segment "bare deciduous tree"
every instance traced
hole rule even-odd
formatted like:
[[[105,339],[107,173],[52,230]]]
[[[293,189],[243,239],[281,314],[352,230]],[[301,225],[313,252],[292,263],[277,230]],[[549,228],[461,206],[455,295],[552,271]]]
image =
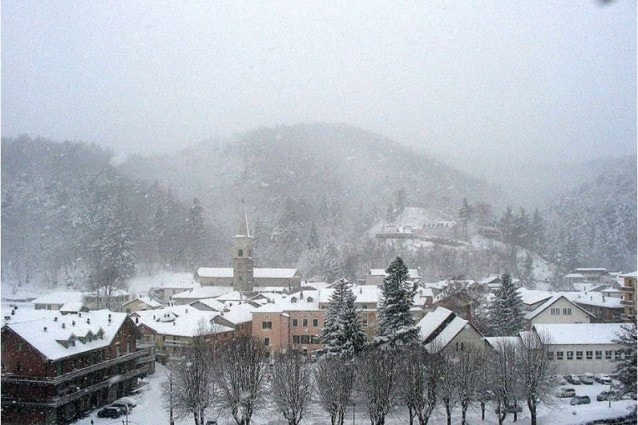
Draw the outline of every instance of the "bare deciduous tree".
[[[398,362],[396,352],[397,351],[368,349],[361,354],[357,360],[357,369],[360,388],[367,403],[371,425],[384,425],[386,416],[393,404],[397,393],[395,389],[395,374]]]
[[[219,348],[216,366],[216,376],[220,388],[219,403],[221,408],[230,411],[237,425],[249,425],[253,414],[255,410],[263,400],[263,393],[266,374],[268,352],[257,340],[248,336],[242,336]]]
[[[311,401],[313,392],[310,367],[307,363],[307,358],[291,350],[287,351],[289,352],[277,354],[272,365],[271,376],[271,394],[272,400],[275,406],[283,415],[290,425],[297,425],[302,419]]]
[[[492,388],[495,406],[496,406],[499,425],[502,425],[507,413],[507,408],[516,402],[519,390],[518,385],[518,356],[519,344],[516,337],[505,337],[496,340],[493,344],[495,350],[488,358],[489,370],[492,377]]]
[[[466,425],[466,414],[470,403],[478,399],[479,388],[482,377],[482,371],[485,367],[485,354],[483,350],[471,346],[453,354],[456,360],[454,368],[455,393],[461,407],[462,421],[462,425]]]
[[[213,367],[214,361],[214,353],[212,344],[204,339],[206,324],[200,323],[198,334],[193,338],[193,342],[182,350],[183,356],[172,360],[169,369],[169,378],[163,388],[163,395],[166,407],[170,410],[171,416],[179,419],[184,418],[192,414],[196,425],[204,425],[206,411],[213,406],[216,394],[216,390]]]
[[[546,404],[551,404],[555,401],[554,396],[554,391],[556,384],[555,380],[553,379],[554,369],[548,359],[547,352],[547,344],[549,340],[547,335],[539,335],[529,331],[521,333],[521,348],[519,351],[519,365],[521,384],[521,396],[526,400],[531,416],[531,425],[536,425],[537,407],[538,402],[541,401]]]
[[[408,407],[410,424],[413,424],[414,417],[417,417],[420,425],[426,425],[437,403],[439,386],[441,380],[443,363],[439,354],[431,354],[421,345],[412,345],[402,350],[397,376],[399,380],[398,395],[402,402]]]
[[[337,356],[328,356],[321,359],[316,365],[314,372],[315,381],[321,405],[330,415],[331,421],[331,425],[343,425],[345,411],[350,401],[355,377],[355,367],[353,361]]]

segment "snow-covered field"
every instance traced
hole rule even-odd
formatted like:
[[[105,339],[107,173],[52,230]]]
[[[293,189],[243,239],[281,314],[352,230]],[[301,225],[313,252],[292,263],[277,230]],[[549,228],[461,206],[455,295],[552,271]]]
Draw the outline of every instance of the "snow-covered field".
[[[598,384],[574,386],[578,395],[589,395],[592,400],[590,405],[570,406],[570,398],[559,399],[556,405],[550,408],[541,406],[537,425],[562,425],[581,424],[598,419],[625,416],[636,402],[632,400],[613,401],[610,409],[607,402],[596,402],[596,395],[609,387]],[[161,384],[166,378],[166,368],[158,363],[156,373],[147,378],[148,385],[136,395],[137,405],[129,417],[129,423],[138,425],[151,424],[169,424],[169,413],[162,405]],[[254,425],[285,425],[286,423],[282,416],[265,408],[256,413],[253,419]],[[498,423],[493,407],[486,408],[486,420],[481,422],[480,411],[477,406],[469,412],[468,423],[473,425],[478,424],[493,425]],[[329,423],[329,417],[316,405],[301,423],[307,425],[324,425]],[[97,418],[96,411],[89,416],[74,423],[78,425],[91,425],[91,423],[99,425],[121,425],[123,419],[106,419]],[[355,406],[355,416],[353,422],[352,408],[348,409],[346,424],[354,423],[367,424],[369,420],[364,406]],[[386,422],[389,425],[402,425],[408,422],[404,408],[398,408],[389,415]],[[445,413],[439,409],[430,420],[431,425],[445,423]],[[217,419],[220,425],[229,425],[234,423],[230,417],[218,416],[211,411],[209,419]],[[526,425],[530,423],[529,413],[526,408],[519,416],[517,424]],[[176,425],[189,425],[194,423],[192,418],[187,418],[180,421],[176,421]],[[460,411],[456,409],[453,416],[453,424],[460,424]],[[506,424],[514,423],[512,415],[508,415],[505,421]]]

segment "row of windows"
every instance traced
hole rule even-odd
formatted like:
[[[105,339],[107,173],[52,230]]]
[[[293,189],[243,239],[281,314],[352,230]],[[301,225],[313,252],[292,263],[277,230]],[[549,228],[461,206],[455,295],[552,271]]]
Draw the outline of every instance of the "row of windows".
[[[587,360],[593,360],[591,359],[601,360],[603,357],[603,351],[597,351],[567,351],[566,352],[560,351],[553,352],[553,351],[548,352],[548,360],[555,360],[559,361],[564,360],[583,360],[583,358]],[[618,351],[606,350],[604,353],[604,358],[607,360],[620,359],[624,358],[624,353],[618,349]]]
[[[272,329],[272,321],[262,321],[262,329]],[[362,319],[361,324],[363,328],[368,328],[368,319]],[[312,327],[319,327],[319,319],[312,319]],[[299,323],[298,319],[292,319],[292,327],[298,327]],[[309,319],[302,319],[302,327],[308,327]],[[325,327],[325,319],[323,324]]]
[[[293,343],[298,344],[321,344],[320,339],[318,336],[312,335],[292,335]]]
[[[551,308],[550,313],[553,316],[557,316],[561,314],[561,309],[559,308]],[[562,310],[562,314],[565,315],[572,315],[572,309],[570,308],[563,308]]]

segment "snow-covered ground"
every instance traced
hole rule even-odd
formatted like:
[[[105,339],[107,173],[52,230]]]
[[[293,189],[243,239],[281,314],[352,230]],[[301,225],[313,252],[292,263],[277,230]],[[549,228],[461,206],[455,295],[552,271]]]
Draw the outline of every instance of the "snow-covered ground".
[[[596,402],[596,395],[609,387],[598,384],[574,386],[578,395],[589,395],[593,402],[588,405],[571,406],[569,398],[559,399],[556,405],[550,408],[541,406],[537,425],[564,425],[579,424],[598,419],[625,416],[636,402],[632,400],[613,401],[610,409],[607,402]],[[169,424],[169,412],[163,407],[161,393],[161,384],[166,378],[166,368],[157,363],[156,373],[146,379],[148,383],[136,396],[137,405],[129,416],[129,423],[138,425],[149,424]],[[285,425],[286,421],[277,412],[264,408],[256,413],[252,420],[255,425]],[[468,423],[473,425],[478,424],[493,425],[498,423],[493,407],[486,408],[486,420],[482,422],[479,407],[473,407],[468,415]],[[307,425],[324,425],[329,423],[329,416],[317,406],[316,405],[301,423]],[[106,419],[97,418],[97,410],[89,416],[74,423],[78,425],[91,425],[91,423],[101,425],[122,424],[122,419]],[[386,422],[389,425],[403,425],[407,423],[405,408],[397,408],[389,415]],[[364,406],[356,405],[354,423],[367,424],[369,420]],[[229,425],[234,423],[230,417],[220,416],[211,411],[209,418],[218,420],[220,425]],[[429,421],[433,424],[445,423],[445,413],[440,408]],[[516,423],[520,425],[526,425],[531,422],[526,407]],[[180,421],[176,421],[176,425],[189,425],[194,423],[192,418],[187,418]],[[455,409],[452,424],[460,424],[460,411]],[[347,413],[346,424],[353,423],[352,408]],[[508,415],[505,421],[506,424],[514,423],[512,415]]]

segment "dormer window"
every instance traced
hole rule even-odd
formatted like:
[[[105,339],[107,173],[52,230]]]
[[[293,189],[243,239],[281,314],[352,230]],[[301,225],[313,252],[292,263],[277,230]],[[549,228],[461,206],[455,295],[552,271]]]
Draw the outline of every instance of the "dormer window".
[[[239,249],[238,252],[238,257],[243,257],[243,249]]]
[[[297,298],[293,296],[291,299],[291,303],[295,303],[297,302]]]

